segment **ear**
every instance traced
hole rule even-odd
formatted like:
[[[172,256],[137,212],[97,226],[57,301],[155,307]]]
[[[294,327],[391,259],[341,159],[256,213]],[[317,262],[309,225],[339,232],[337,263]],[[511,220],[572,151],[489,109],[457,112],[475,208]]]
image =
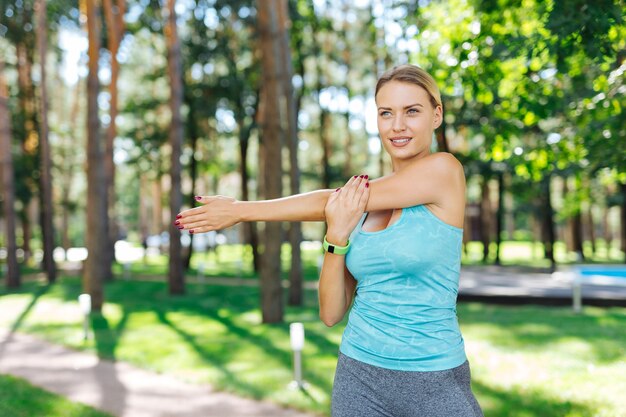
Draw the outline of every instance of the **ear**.
[[[437,129],[442,124],[443,120],[443,110],[441,106],[437,106],[434,110],[433,125],[433,129]]]

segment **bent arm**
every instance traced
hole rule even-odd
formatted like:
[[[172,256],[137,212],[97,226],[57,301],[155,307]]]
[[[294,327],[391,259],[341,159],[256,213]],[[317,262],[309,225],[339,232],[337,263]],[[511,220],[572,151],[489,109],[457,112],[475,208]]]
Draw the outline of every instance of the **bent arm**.
[[[422,204],[444,205],[448,202],[456,203],[458,198],[464,196],[465,180],[463,168],[456,158],[450,154],[441,152],[430,155],[419,160],[400,170],[370,182],[371,189],[366,211],[370,211],[405,208]]]

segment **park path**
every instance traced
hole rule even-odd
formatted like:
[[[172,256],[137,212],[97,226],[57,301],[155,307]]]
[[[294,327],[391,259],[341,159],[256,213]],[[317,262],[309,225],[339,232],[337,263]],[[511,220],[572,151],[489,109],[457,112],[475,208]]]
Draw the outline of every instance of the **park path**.
[[[81,402],[119,417],[313,417],[313,415],[279,407],[273,404],[241,398],[231,394],[213,391],[210,386],[189,384],[169,376],[140,369],[126,363],[100,359],[95,355],[76,351],[52,344],[32,336],[0,328],[0,373],[9,374],[26,379],[33,384],[77,402]]]

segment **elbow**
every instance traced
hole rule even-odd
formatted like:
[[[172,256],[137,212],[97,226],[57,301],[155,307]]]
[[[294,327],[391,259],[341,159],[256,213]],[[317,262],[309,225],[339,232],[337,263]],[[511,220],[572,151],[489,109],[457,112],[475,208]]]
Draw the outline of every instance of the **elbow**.
[[[320,318],[323,323],[328,327],[332,327],[334,326],[341,321],[343,317],[336,317],[320,312]]]

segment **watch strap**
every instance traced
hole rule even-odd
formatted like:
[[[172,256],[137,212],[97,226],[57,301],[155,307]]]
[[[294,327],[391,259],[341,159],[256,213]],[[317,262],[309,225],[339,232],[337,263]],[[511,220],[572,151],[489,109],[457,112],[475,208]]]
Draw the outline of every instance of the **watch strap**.
[[[338,255],[345,255],[349,250],[350,244],[349,239],[346,245],[347,246],[340,246],[332,244],[327,241],[326,236],[324,236],[323,245],[323,247],[326,252],[331,253]]]

